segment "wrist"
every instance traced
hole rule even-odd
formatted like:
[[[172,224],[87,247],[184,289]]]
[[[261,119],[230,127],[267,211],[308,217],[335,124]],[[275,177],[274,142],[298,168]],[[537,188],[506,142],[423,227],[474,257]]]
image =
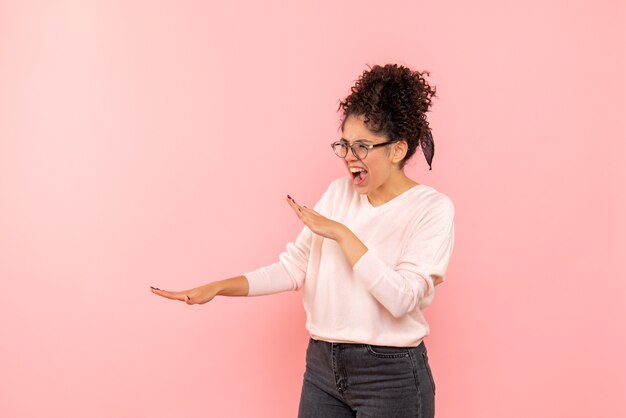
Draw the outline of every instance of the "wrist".
[[[226,288],[225,284],[221,281],[216,281],[209,283],[205,286],[207,290],[213,292],[216,296],[219,295],[223,295],[223,293]]]
[[[347,241],[349,237],[352,233],[350,229],[345,226],[342,223],[339,229],[335,238],[335,241],[340,245]]]
[[[213,287],[211,290],[213,291],[215,295],[226,296],[247,296],[249,289],[249,284],[247,279],[244,275],[235,277],[210,283],[209,285]]]

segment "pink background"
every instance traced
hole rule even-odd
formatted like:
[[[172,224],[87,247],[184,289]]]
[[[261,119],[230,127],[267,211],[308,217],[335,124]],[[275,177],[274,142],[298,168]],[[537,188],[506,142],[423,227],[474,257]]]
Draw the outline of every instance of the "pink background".
[[[299,400],[308,337],[300,291],[255,298],[218,298],[206,305],[192,306],[155,297],[148,286],[178,291],[234,276],[272,262],[302,227],[283,198],[288,193],[304,205],[313,205],[331,180],[347,173],[328,145],[339,135],[338,103],[367,65],[395,62],[430,72],[439,95],[429,116],[437,148],[431,172],[421,156],[406,168],[409,176],[449,195],[456,204],[456,245],[446,281],[426,313],[432,332],[426,340],[437,388],[437,417],[626,417],[626,297],[626,200],[624,189],[626,66],[626,7],[624,1],[524,1],[372,2],[356,1],[294,2],[94,1],[0,1],[0,417],[295,417]]]

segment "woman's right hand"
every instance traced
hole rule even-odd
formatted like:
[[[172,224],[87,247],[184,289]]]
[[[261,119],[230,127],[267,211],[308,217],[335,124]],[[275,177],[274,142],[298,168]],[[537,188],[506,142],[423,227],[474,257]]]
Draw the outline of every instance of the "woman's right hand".
[[[168,291],[155,288],[151,286],[151,290],[153,293],[166,298],[185,302],[189,305],[196,304],[203,304],[212,300],[219,292],[219,288],[215,281],[212,283],[188,290],[182,291]]]

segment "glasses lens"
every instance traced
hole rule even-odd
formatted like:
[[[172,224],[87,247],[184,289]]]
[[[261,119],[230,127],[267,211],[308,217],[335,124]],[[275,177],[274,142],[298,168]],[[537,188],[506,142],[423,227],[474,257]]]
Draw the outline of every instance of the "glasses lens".
[[[360,159],[364,159],[367,155],[368,151],[368,149],[366,145],[359,143],[357,143],[353,145],[353,149],[354,148],[358,158]]]
[[[340,158],[344,158],[347,154],[347,147],[345,143],[339,142],[337,142],[333,144],[333,149],[336,155],[340,157]]]

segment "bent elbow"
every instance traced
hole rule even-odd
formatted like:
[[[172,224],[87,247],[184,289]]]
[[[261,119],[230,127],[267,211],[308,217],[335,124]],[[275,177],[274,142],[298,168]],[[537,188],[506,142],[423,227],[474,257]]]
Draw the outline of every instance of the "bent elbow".
[[[303,286],[304,285],[305,277],[304,275],[303,275],[291,280],[293,280],[294,287],[292,290],[296,291],[300,290]]]
[[[291,289],[289,289],[293,291],[297,291],[304,285],[305,277],[306,273],[296,268],[290,268],[286,265],[282,265],[291,282]]]

